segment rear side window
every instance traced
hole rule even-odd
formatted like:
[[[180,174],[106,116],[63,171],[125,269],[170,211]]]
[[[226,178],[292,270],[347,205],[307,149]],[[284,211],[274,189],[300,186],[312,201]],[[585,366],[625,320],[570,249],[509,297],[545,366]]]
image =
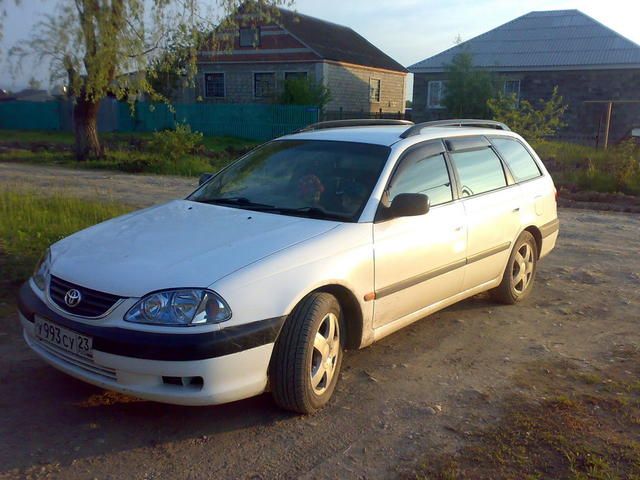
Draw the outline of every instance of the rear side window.
[[[406,158],[403,160],[389,186],[389,200],[392,202],[397,195],[403,193],[418,193],[427,195],[429,197],[431,206],[447,203],[453,199],[450,179],[443,153],[429,156],[414,156]]]
[[[503,168],[499,158],[491,148],[484,148],[483,149],[458,152],[452,152],[451,155],[460,178],[462,196],[466,197],[479,194],[500,188],[506,186],[506,181]]]
[[[510,169],[516,182],[522,182],[540,176],[541,173],[534,159],[522,144],[514,139],[504,138],[493,138],[492,143],[506,162]]]

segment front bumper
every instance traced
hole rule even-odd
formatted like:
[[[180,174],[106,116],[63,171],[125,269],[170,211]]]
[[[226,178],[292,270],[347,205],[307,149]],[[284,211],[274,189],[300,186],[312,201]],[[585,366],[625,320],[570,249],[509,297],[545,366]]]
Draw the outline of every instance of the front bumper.
[[[74,377],[100,387],[149,400],[182,405],[207,405],[224,403],[250,397],[264,392],[267,384],[267,372],[275,340],[285,318],[276,318],[206,333],[190,334],[173,334],[144,332],[122,328],[94,326],[68,319],[51,309],[26,283],[20,290],[18,306],[25,340],[34,352],[54,367]],[[88,359],[65,351],[38,339],[34,331],[34,316],[39,316],[83,335],[91,336],[93,340],[92,358]]]

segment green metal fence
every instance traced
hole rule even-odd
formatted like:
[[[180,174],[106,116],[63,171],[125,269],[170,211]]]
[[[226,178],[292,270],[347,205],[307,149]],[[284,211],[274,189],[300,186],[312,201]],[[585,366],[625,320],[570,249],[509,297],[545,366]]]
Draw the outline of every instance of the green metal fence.
[[[268,140],[297,130],[319,120],[319,110],[315,107],[291,105],[235,104],[177,104],[172,108],[167,105],[138,102],[133,110],[128,103],[106,100],[110,105],[103,104],[100,109],[98,125],[101,131],[136,132],[149,132],[175,128],[177,123],[189,124],[193,130],[211,136],[232,136],[258,140]],[[47,102],[0,102],[0,129],[50,130],[70,130],[72,124],[70,103],[65,101]]]
[[[0,102],[0,129],[7,129],[34,130],[60,130],[63,123],[62,118],[66,110],[61,102],[30,102],[10,101],[8,102]]]

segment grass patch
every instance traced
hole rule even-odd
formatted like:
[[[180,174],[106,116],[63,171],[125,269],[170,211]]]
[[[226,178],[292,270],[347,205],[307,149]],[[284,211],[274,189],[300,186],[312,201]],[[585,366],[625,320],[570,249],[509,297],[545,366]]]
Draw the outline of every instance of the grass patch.
[[[569,362],[559,362],[551,364],[537,364],[527,369],[518,381],[520,385],[529,385],[530,394],[510,397],[504,404],[504,414],[499,424],[487,429],[473,432],[470,443],[454,454],[427,457],[415,473],[415,478],[434,479],[568,479],[573,480],[640,479],[640,392],[637,379],[640,374],[640,352],[632,347],[615,353],[618,362],[605,370],[597,372],[585,372]]]
[[[31,274],[37,260],[47,247],[58,240],[75,232],[113,217],[129,212],[133,208],[114,202],[99,202],[58,195],[45,197],[28,191],[0,190],[0,272],[0,295],[12,296],[19,284]]]
[[[28,143],[43,142],[55,144],[72,145],[74,141],[74,137],[72,133],[68,132],[50,131],[37,131],[15,130],[0,130],[0,142],[4,143],[9,142],[21,142]]]
[[[105,150],[105,155],[102,159],[83,162],[76,161],[73,151],[73,133],[65,132],[20,131],[0,130],[0,161],[56,165],[72,168],[106,169],[134,173],[145,173],[186,176],[196,176],[217,171],[236,159],[257,145],[255,141],[230,137],[202,137],[201,142],[187,154],[181,155],[179,159],[170,159],[170,154],[154,151],[153,146],[154,133],[109,133],[101,135],[101,140]]]
[[[592,191],[604,193],[612,193],[619,192],[631,195],[640,195],[640,149],[632,142],[624,142],[617,146],[605,150],[571,143],[545,141],[532,145],[549,170],[557,186],[573,192],[578,191]]]

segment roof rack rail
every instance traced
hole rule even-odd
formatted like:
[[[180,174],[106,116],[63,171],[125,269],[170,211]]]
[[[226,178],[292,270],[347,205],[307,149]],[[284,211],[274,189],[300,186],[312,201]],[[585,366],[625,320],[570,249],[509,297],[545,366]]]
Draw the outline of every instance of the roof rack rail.
[[[368,126],[391,126],[395,125],[408,126],[414,125],[414,123],[406,120],[386,119],[349,119],[347,120],[342,120],[324,121],[309,125],[297,131],[297,133],[319,130],[333,128],[355,127]]]
[[[507,131],[511,131],[509,127],[505,124],[500,122],[490,120],[468,119],[454,119],[450,120],[444,120],[425,122],[417,124],[406,130],[401,136],[401,138],[406,138],[420,134],[423,128],[432,127],[468,127],[489,128]]]

